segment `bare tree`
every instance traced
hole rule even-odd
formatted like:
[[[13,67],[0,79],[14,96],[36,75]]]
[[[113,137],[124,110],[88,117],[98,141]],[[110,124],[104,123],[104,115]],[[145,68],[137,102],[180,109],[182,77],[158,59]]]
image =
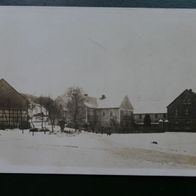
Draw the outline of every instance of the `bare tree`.
[[[54,131],[54,127],[56,122],[61,116],[61,109],[57,103],[57,102],[52,99],[53,98],[47,97],[46,97],[44,101],[44,106],[48,112],[48,116],[51,123],[52,132]]]
[[[120,128],[120,124],[117,120],[116,118],[112,118],[110,119],[110,123],[111,131],[114,132],[118,132]],[[111,133],[110,132],[110,134],[111,134]]]
[[[48,97],[39,97],[38,99],[38,103],[48,111],[48,116],[51,123],[52,133],[54,130],[55,122],[60,118],[61,114],[61,110],[57,103],[52,98]],[[43,127],[43,117],[42,119],[42,129]]]
[[[46,97],[41,96],[37,98],[36,102],[39,104],[40,108],[41,121],[41,125],[42,129],[44,128],[43,124],[44,126],[44,116],[43,107],[45,107],[47,99],[47,97]]]
[[[33,111],[35,107],[35,105],[36,104],[32,103],[29,105],[29,119],[31,124],[33,128],[35,127],[33,121]]]
[[[82,89],[78,87],[70,87],[66,93],[66,105],[68,118],[69,122],[73,125],[73,127],[75,130],[80,129],[84,125],[85,121],[85,111],[84,98]]]
[[[99,131],[101,126],[101,122],[98,114],[97,114],[96,110],[93,110],[93,114],[90,119],[88,116],[89,120],[89,126],[93,133],[94,132],[98,132]]]
[[[54,131],[54,128],[56,120],[58,120],[60,116],[60,109],[57,104],[54,100],[50,99],[50,101],[48,107],[49,114],[49,118],[51,122],[52,132]]]
[[[145,114],[144,121],[144,127],[149,128],[151,127],[151,118],[149,114]]]

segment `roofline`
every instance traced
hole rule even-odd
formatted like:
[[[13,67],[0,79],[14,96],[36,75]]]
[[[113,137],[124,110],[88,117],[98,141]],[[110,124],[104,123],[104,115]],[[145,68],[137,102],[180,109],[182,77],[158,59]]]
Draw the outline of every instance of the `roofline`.
[[[190,90],[186,89],[176,97],[167,107],[167,108],[175,102],[181,95],[187,91],[188,91]]]
[[[88,108],[93,109],[120,109],[120,107],[91,107],[84,105]]]
[[[27,110],[28,110],[28,107],[17,107],[19,108],[15,107],[16,108],[12,107],[8,107],[4,106],[6,107],[0,107],[0,110],[24,110],[22,111]]]
[[[134,108],[130,109],[121,108],[120,106],[121,111],[122,110],[125,110],[134,111]]]
[[[29,104],[29,102],[27,98],[20,93],[11,85],[4,79],[2,78],[0,81],[3,81],[4,82],[11,88],[20,96],[24,99],[26,99],[24,100],[28,103],[26,104]]]
[[[145,114],[167,114],[167,112],[152,112],[148,113],[134,113],[134,115]]]
[[[88,108],[95,109],[97,108],[95,106],[89,107],[91,106],[86,105],[86,103],[84,103],[84,106]]]
[[[120,107],[97,107],[99,108],[95,108],[98,109],[120,109]]]

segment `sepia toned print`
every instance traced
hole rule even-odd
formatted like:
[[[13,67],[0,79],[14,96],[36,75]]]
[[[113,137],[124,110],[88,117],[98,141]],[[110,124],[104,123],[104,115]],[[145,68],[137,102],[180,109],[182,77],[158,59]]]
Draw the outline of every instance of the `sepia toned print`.
[[[195,10],[114,8],[87,8],[23,7],[0,7],[0,151],[0,172],[53,173],[96,174],[145,175],[196,175],[196,89],[195,80],[196,68],[195,63],[196,39]]]

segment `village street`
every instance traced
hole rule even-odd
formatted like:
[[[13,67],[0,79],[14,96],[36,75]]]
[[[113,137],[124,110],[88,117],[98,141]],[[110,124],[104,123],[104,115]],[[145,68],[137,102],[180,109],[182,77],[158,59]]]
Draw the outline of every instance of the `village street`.
[[[144,134],[113,134],[109,136],[105,134],[99,134],[83,132],[78,134],[69,134],[57,132],[56,134],[42,133],[35,133],[34,137],[27,129],[24,133],[20,130],[0,131],[0,172],[20,172],[24,171],[33,172],[57,172],[66,173],[69,167],[73,173],[83,171],[77,169],[91,169],[92,174],[99,168],[119,170],[120,169],[138,168],[157,169],[196,169],[196,133],[166,133]]]

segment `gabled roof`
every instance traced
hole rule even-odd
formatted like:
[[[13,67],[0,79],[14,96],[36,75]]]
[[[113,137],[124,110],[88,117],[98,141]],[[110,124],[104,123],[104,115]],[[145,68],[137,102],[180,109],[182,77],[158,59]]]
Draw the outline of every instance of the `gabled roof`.
[[[133,107],[128,97],[129,96],[125,96],[123,100],[120,102],[113,103],[115,102],[111,100],[106,97],[107,98],[102,99],[93,97],[85,96],[85,105],[90,108],[104,109],[115,108],[119,108],[133,110]]]
[[[98,106],[97,98],[88,96],[84,96],[84,99],[85,103],[84,103],[87,107],[92,108],[97,108]]]
[[[1,79],[0,82],[0,108],[10,108],[23,109],[27,109],[28,105],[28,100],[8,83],[3,79]]]
[[[190,89],[185,89],[182,93],[173,100],[167,107],[167,108],[174,104],[177,100],[186,94],[189,95],[194,96],[196,100],[196,93],[194,92]]]
[[[125,96],[122,102],[121,103],[120,108],[124,109],[128,109],[133,111],[134,109],[128,97],[129,96]]]
[[[113,102],[108,98],[104,98],[106,99],[98,99],[98,108],[101,108],[99,109],[104,108],[119,108],[120,107],[120,103],[118,102],[114,102],[113,100]]]
[[[147,99],[145,100],[139,100],[135,103],[134,108],[134,113],[145,113],[143,114],[148,113],[165,113],[167,112],[167,108],[165,107],[172,101],[168,99],[158,100]]]
[[[38,97],[34,96],[35,95],[21,93],[20,94],[27,99],[29,103],[33,102],[37,102],[36,101]]]

